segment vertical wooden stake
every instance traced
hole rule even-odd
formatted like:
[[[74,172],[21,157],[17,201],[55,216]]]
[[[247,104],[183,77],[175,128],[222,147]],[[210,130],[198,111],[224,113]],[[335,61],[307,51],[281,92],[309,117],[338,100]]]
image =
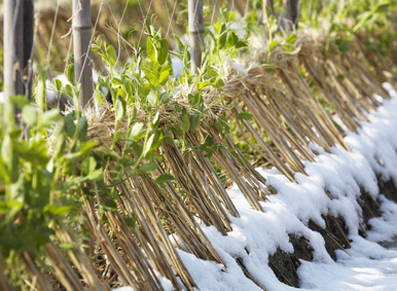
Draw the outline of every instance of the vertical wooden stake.
[[[298,8],[298,4],[299,0],[287,0],[286,11],[287,9],[287,17],[290,22],[291,30],[296,29],[298,25],[298,13],[299,15]]]
[[[201,57],[202,49],[204,46],[204,31],[203,8],[203,0],[188,0],[189,22],[189,39],[191,51],[191,74],[198,74],[199,70],[201,66]]]
[[[75,72],[77,83],[81,85],[79,96],[79,103],[81,109],[90,104],[89,104],[92,99],[93,92],[92,73],[91,46],[91,31],[92,27],[91,22],[91,0],[73,0],[73,31],[74,53],[74,58]]]
[[[33,0],[23,0],[23,59],[24,85],[24,95],[29,99],[31,99],[32,87],[32,71],[33,65],[32,54],[34,42],[34,5]]]
[[[268,26],[269,24],[268,16],[270,16],[267,13],[267,6],[269,6],[270,10],[270,14],[275,16],[274,7],[274,1],[272,0],[263,0],[262,17],[262,23],[264,27],[265,31],[265,37],[269,39],[269,35],[270,31]]]
[[[22,77],[23,55],[23,24],[22,26],[23,18],[23,0],[4,0],[3,10],[4,20],[4,74],[4,92],[5,106],[7,106],[7,101],[12,95],[23,94],[23,81]]]

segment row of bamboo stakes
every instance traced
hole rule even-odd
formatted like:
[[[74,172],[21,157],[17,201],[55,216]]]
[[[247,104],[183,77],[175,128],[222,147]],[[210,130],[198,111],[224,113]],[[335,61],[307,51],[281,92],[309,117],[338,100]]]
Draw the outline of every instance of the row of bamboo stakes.
[[[4,0],[4,37],[3,41],[4,51],[4,91],[5,101],[14,95],[25,95],[29,99],[31,94],[32,66],[33,62],[34,6],[33,0]],[[92,103],[93,88],[92,75],[92,64],[91,47],[92,35],[91,12],[91,0],[73,0],[73,35],[74,57],[75,73],[78,85],[80,83],[79,100],[79,107],[84,108]],[[204,40],[203,0],[188,0],[189,38],[191,53],[191,70],[193,74],[198,74],[201,66],[201,58]],[[298,13],[298,0],[286,0],[286,7],[288,16],[295,27],[297,25]],[[265,10],[268,5],[274,15],[273,0],[263,0],[263,6]],[[265,11],[264,16],[264,25],[267,25],[266,18],[267,13]]]

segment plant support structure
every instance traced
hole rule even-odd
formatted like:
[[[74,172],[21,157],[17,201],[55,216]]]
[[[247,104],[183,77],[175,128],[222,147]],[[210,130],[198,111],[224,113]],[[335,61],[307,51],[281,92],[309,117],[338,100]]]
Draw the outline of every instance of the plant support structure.
[[[79,106],[82,108],[88,105],[92,97],[93,93],[92,73],[91,50],[91,31],[92,27],[91,22],[91,0],[73,0],[73,28],[74,50],[74,57],[75,73],[77,84],[81,85],[79,92]]]
[[[204,45],[204,31],[203,8],[203,0],[188,0],[189,20],[189,37],[191,52],[191,70],[192,74],[198,74],[201,63],[201,57],[202,49]]]
[[[22,26],[23,18],[23,0],[5,0],[3,8],[4,16],[4,88],[5,104],[7,104],[7,100],[14,95],[23,94],[23,81],[22,77],[23,55],[23,24]]]

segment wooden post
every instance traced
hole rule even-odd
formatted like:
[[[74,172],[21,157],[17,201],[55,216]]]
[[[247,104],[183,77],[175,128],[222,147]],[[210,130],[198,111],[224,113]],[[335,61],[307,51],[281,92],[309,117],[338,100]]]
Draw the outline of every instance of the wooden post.
[[[289,26],[290,26],[291,30],[296,29],[298,25],[298,17],[299,13],[298,8],[298,4],[299,0],[287,0],[286,11],[287,9],[287,17],[290,22]]]
[[[32,87],[32,70],[33,64],[32,55],[34,40],[34,5],[33,0],[24,0],[23,3],[23,61],[24,83],[24,95],[29,99],[31,99]]]
[[[203,0],[188,0],[189,22],[189,39],[191,51],[191,74],[198,74],[199,70],[201,66],[201,57],[202,49],[204,46],[204,31],[203,8]]]
[[[265,37],[268,38],[269,38],[269,33],[268,21],[269,23],[268,16],[269,16],[267,13],[267,6],[269,6],[270,10],[270,15],[274,15],[275,17],[274,5],[274,1],[272,0],[263,0],[262,17],[262,23],[264,27],[265,31]]]
[[[22,71],[23,61],[23,24],[22,26],[23,19],[23,0],[5,0],[3,5],[4,25],[3,34],[4,32],[4,92],[5,106],[7,106],[7,102],[10,97],[19,94],[23,94],[23,75]]]
[[[92,99],[93,92],[92,73],[91,46],[91,31],[92,27],[91,22],[91,0],[73,0],[73,30],[74,52],[74,58],[75,72],[77,83],[81,85],[79,96],[80,109],[88,105]]]

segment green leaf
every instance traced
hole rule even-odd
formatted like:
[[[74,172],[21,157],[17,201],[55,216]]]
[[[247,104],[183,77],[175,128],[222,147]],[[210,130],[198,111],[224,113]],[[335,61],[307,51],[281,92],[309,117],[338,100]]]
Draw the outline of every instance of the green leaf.
[[[7,210],[7,203],[4,203],[6,202],[0,200],[0,214],[2,214],[6,212]]]
[[[164,138],[164,140],[168,145],[172,146],[174,145],[174,141],[170,136],[166,135]]]
[[[294,33],[292,34],[286,38],[286,42],[289,44],[295,43],[295,42],[297,39],[297,35]]]
[[[230,47],[235,47],[236,43],[237,45],[238,39],[237,35],[233,32],[232,32],[228,35],[227,40],[227,45]]]
[[[94,147],[98,145],[98,142],[94,141],[87,141],[83,143],[82,143],[80,147],[80,153],[83,154],[84,154],[90,150]]]
[[[88,125],[86,116],[81,116],[79,120],[78,137],[79,140],[82,141],[87,140],[87,135]]]
[[[247,43],[244,41],[238,41],[235,46],[236,49],[242,49],[247,47]]]
[[[247,112],[242,112],[237,114],[237,118],[241,120],[252,120],[252,114],[251,114]]]
[[[47,99],[46,86],[45,84],[46,80],[46,76],[45,72],[40,72],[39,75],[34,92],[34,98],[39,109],[44,111],[45,110],[47,109]]]
[[[126,103],[125,99],[119,96],[118,96],[115,104],[116,118],[118,121],[122,121],[125,117],[126,113]]]
[[[87,158],[82,162],[81,168],[82,166],[82,170],[85,175],[89,175],[91,173],[95,171],[97,164],[94,158],[94,157],[91,156]]]
[[[53,83],[55,88],[57,92],[60,92],[62,89],[62,81],[58,79],[54,79],[52,83]]]
[[[280,42],[276,41],[273,40],[270,44],[268,48],[268,49],[270,53],[279,43]]]
[[[160,112],[157,112],[154,117],[152,123],[153,123],[153,127],[155,128],[159,125],[160,121]]]
[[[22,109],[24,106],[29,105],[30,105],[30,101],[25,96],[21,95],[16,95],[18,96],[12,96],[10,99],[11,103],[14,105],[18,108]]]
[[[172,74],[172,70],[173,70],[172,66],[164,66],[161,68],[159,82],[159,86],[164,86],[167,82]]]
[[[182,128],[183,132],[188,132],[190,128],[190,121],[189,116],[185,108],[183,108],[182,113],[182,118],[181,123],[182,121]]]
[[[26,105],[28,106],[24,106],[22,110],[22,118],[25,123],[31,127],[36,127],[38,122],[38,108],[34,106],[30,105]]]
[[[72,112],[65,116],[64,120],[64,124],[65,130],[67,134],[70,138],[72,138],[76,129],[75,119],[76,119],[75,115],[75,111],[72,111]]]
[[[190,117],[190,127],[193,131],[197,129],[197,128],[200,123],[200,114],[201,116],[200,112],[194,112]]]
[[[163,65],[167,59],[168,55],[168,43],[167,39],[162,39],[161,38],[160,43],[161,48],[160,48],[157,61],[161,64],[159,65]]]
[[[373,12],[376,13],[383,13],[387,12],[391,4],[391,2],[389,1],[382,1],[381,3],[377,4],[377,6],[375,7]]]
[[[134,229],[136,225],[136,219],[135,219],[131,217],[125,217],[124,220],[127,225],[128,226]]]
[[[88,179],[86,180],[94,181],[103,180],[103,174],[104,174],[102,170],[96,170],[92,172],[86,177]]]
[[[103,35],[98,35],[98,37],[96,39],[94,44],[92,44],[91,48],[93,51],[100,50],[101,50],[102,46],[102,41],[103,43],[102,36]]]
[[[143,123],[139,122],[137,123],[135,123],[131,130],[129,137],[130,140],[137,141],[145,135],[145,132],[143,132]]]
[[[5,136],[1,145],[1,155],[3,160],[7,166],[10,166],[12,162],[13,152],[13,145],[11,137],[7,134]]]
[[[135,107],[134,106],[131,117],[130,121],[131,119],[130,123],[132,124],[135,120],[137,116],[137,108]]]
[[[140,173],[146,173],[154,170],[157,169],[158,165],[156,162],[149,162],[138,169]]]
[[[157,90],[151,90],[149,94],[147,96],[147,102],[148,100],[150,104],[155,105],[157,100]]]
[[[66,74],[67,78],[71,85],[76,86],[76,79],[74,67],[74,64],[73,63],[71,64],[67,67]],[[72,95],[71,93],[70,95]]]
[[[165,186],[164,184],[170,181],[175,180],[175,178],[170,174],[163,174],[159,176],[155,181],[156,183],[160,185],[160,187],[164,188]]]
[[[222,116],[219,116],[217,122],[215,124],[216,129],[221,133],[223,133],[223,134],[227,131],[228,131],[230,127],[229,126],[228,122],[226,118]]]
[[[69,211],[71,208],[71,206],[68,206],[60,207],[56,205],[52,204],[49,204],[45,206],[43,210],[45,212],[49,212],[55,215],[62,216],[66,215]]]
[[[66,84],[65,88],[66,92],[66,93],[68,96],[68,98],[72,98],[74,94],[73,91],[73,90],[70,84]]]
[[[152,134],[148,139],[148,140],[143,151],[144,158],[145,157],[147,157],[149,153],[150,152],[152,147],[155,142],[155,134]]]
[[[107,59],[110,65],[113,66],[116,64],[117,59],[117,55],[116,51],[112,45],[107,45],[106,50],[107,55]]]
[[[157,183],[165,183],[169,181],[175,180],[174,176],[170,174],[163,174],[159,176],[156,180]]]
[[[160,94],[160,102],[163,104],[168,104],[171,96],[171,93],[168,91],[166,91]]]
[[[189,103],[193,108],[198,109],[200,108],[200,104],[202,103],[202,100],[200,92],[198,92],[194,95],[190,94],[188,96]]]
[[[141,156],[141,155],[143,151],[143,146],[140,144],[136,142],[132,144],[132,147],[136,156],[138,157]]]
[[[224,23],[221,28],[221,29],[218,41],[218,47],[219,49],[223,49],[225,46],[227,38],[228,34],[227,36],[226,26]]]
[[[198,90],[201,90],[211,85],[211,84],[208,80],[203,82],[198,82],[196,86]]]
[[[105,203],[101,205],[104,209],[111,211],[113,211],[117,210],[117,206],[116,199],[109,197],[107,198]]]
[[[172,132],[175,133],[176,136],[182,136],[183,132],[183,130],[178,126],[174,126],[172,127],[171,128]]]
[[[53,109],[44,113],[42,117],[43,126],[47,128],[52,126],[59,118],[59,110],[57,109]]]
[[[153,41],[152,37],[149,37],[147,41],[147,52],[148,56],[152,62],[156,62],[157,60],[157,50],[153,42]]]
[[[223,75],[221,74],[217,76],[213,83],[213,86],[218,89],[220,89],[225,86],[225,84],[222,79]]]
[[[128,134],[125,132],[116,132],[114,135],[114,139],[115,141],[119,141],[122,137],[126,136]]]
[[[59,248],[63,251],[65,252],[70,251],[74,251],[78,248],[77,247],[75,243],[61,243],[60,245],[59,243]]]
[[[161,144],[163,137],[162,133],[161,133],[158,131],[157,131],[151,135],[148,140],[144,149],[143,154],[146,159],[150,154],[151,154],[158,149]]]

